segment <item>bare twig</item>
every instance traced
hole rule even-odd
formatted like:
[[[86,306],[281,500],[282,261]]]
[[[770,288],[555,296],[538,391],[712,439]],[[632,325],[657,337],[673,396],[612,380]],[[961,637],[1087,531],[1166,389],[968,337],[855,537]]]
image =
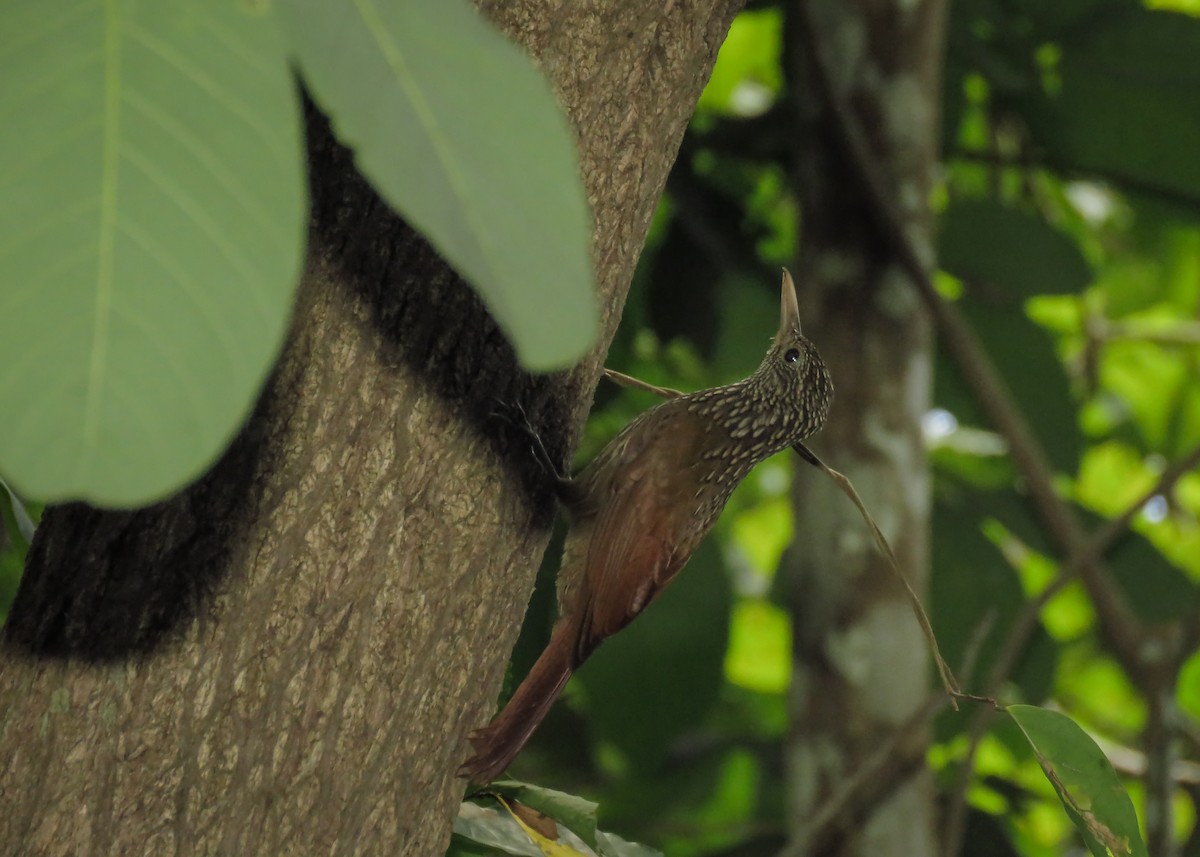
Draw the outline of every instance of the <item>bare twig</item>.
[[[604,377],[626,388],[639,390],[657,395],[664,398],[676,398],[683,395],[682,391],[657,386],[612,369],[604,368],[603,373]]]
[[[792,447],[804,460],[816,467],[832,479],[857,508],[871,532],[881,554],[887,559],[894,574],[902,583],[916,618],[936,663],[943,686],[954,708],[958,709],[957,699],[985,701],[961,691],[948,665],[941,654],[933,628],[917,594],[905,576],[893,551],[860,498],[849,479],[839,472],[829,467],[801,442]]]

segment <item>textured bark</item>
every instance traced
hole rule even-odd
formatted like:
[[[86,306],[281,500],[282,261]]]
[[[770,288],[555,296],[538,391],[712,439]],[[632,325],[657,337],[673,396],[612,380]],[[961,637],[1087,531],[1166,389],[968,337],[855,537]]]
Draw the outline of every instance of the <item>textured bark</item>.
[[[462,786],[453,773],[466,754],[466,732],[488,718],[547,535],[550,504],[524,449],[486,416],[497,397],[522,402],[554,453],[564,456],[577,435],[649,221],[686,122],[739,2],[720,0],[644,4],[636,0],[497,2],[482,4],[499,24],[526,45],[551,76],[578,134],[585,180],[595,214],[594,249],[604,321],[602,344],[575,371],[550,378],[528,379],[474,295],[364,185],[315,112],[309,117],[314,199],[310,252],[289,343],[253,417],[213,472],[177,497],[145,510],[116,513],[75,505],[50,510],[40,528],[6,633],[7,647],[0,668],[0,838],[6,854],[438,854],[444,849]]]
[[[816,341],[833,372],[836,394],[830,421],[813,445],[823,459],[850,477],[916,585],[925,579],[928,558],[929,478],[919,426],[931,397],[930,325],[920,299],[890,251],[879,215],[864,192],[863,172],[847,144],[847,131],[858,130],[906,220],[902,227],[923,252],[931,247],[931,220],[927,202],[935,157],[943,4],[941,0],[798,0],[790,10],[790,42],[798,51],[790,65],[802,125],[797,139],[797,186],[803,202],[802,271],[812,293],[803,303],[806,331]],[[887,736],[914,713],[930,693],[928,651],[902,594],[852,506],[827,482],[805,467],[797,488],[797,532],[805,535],[794,556],[796,674],[793,693],[794,729],[788,750],[794,835],[820,854],[904,854],[913,857],[936,854],[931,781],[925,772],[893,770],[881,785],[882,803],[842,818],[838,831],[815,840],[807,821]]]

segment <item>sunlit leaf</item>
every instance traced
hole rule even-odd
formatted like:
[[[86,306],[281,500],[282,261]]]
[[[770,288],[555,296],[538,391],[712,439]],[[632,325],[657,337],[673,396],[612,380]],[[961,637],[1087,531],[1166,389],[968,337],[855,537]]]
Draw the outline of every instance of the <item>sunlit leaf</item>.
[[[768,8],[737,15],[722,45],[710,79],[699,100],[697,109],[736,115],[756,115],[770,106],[781,86],[780,54],[782,38],[782,16],[778,8]]]
[[[1094,637],[1085,637],[1072,644],[1063,646],[1056,691],[1058,697],[1070,700],[1072,712],[1085,722],[1095,724],[1110,733],[1132,736],[1140,732],[1145,726],[1147,715],[1146,701],[1121,667],[1109,656],[1098,650]]]
[[[1182,454],[1200,442],[1200,385],[1195,384],[1192,363],[1153,343],[1140,341],[1119,341],[1107,345],[1100,366],[1100,377],[1104,387],[1119,395],[1129,409],[1146,445],[1152,450],[1172,456]]]
[[[729,681],[740,686],[763,693],[784,694],[790,682],[792,661],[791,628],[788,614],[782,609],[764,600],[754,599],[742,599],[735,604],[732,618],[729,646],[725,661],[725,671]]]

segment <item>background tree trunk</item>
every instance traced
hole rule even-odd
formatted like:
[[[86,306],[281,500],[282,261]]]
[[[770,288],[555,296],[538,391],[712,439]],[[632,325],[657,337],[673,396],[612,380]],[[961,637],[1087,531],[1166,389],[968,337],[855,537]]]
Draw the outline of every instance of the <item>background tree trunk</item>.
[[[547,536],[552,504],[520,445],[487,415],[498,398],[522,403],[555,454],[565,457],[578,432],[650,218],[688,118],[739,1],[715,0],[646,4],[633,0],[495,2],[482,4],[494,19],[530,49],[553,79],[578,135],[595,224],[594,246],[605,334],[590,358],[570,373],[533,380],[519,371],[509,348],[472,293],[363,183],[314,110],[308,113],[314,201],[310,251],[289,345],[250,422],[219,464],[198,484],[161,504],[133,512],[101,512],[79,504],[57,507],[43,519],[5,635],[8,643],[0,673],[1,843],[13,854],[437,854],[444,848],[462,787],[453,774],[466,752],[465,733],[488,717]]]
[[[803,123],[797,138],[797,185],[802,204],[801,278],[812,289],[802,302],[806,328],[834,371],[836,398],[830,420],[814,445],[819,454],[853,481],[914,583],[925,580],[928,558],[929,480],[920,427],[931,398],[931,341],[928,315],[896,256],[885,219],[867,192],[859,144],[878,168],[886,194],[898,204],[905,236],[924,252],[932,249],[931,218],[927,202],[935,163],[944,3],[940,0],[909,2],[799,0],[790,7],[790,44],[800,46],[790,63],[792,88]],[[797,492],[797,542],[794,552],[794,732],[788,752],[794,834],[810,853],[935,855],[933,789],[922,767],[923,734],[915,736],[915,752],[894,754],[888,769],[876,773],[874,794],[828,827],[813,829],[822,808],[890,736],[921,708],[929,693],[928,651],[905,599],[853,507],[825,480],[803,466]],[[932,251],[922,261],[932,267]]]

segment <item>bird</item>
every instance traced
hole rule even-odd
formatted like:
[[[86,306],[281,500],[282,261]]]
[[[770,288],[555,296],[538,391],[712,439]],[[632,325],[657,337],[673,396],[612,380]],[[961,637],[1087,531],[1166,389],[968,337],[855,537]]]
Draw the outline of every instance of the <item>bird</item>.
[[[765,358],[754,373],[740,381],[671,398],[634,419],[573,478],[552,472],[556,496],[565,509],[569,525],[558,582],[559,616],[546,647],[506,705],[490,723],[469,735],[475,754],[460,767],[458,776],[483,786],[499,777],[526,744],[572,675],[602,641],[626,627],[666,588],[714,525],[736,486],[756,464],[821,430],[834,397],[831,377],[814,344],[802,334],[795,285],[786,268],[782,278],[779,326]],[[554,468],[540,443],[532,444],[544,466]]]

